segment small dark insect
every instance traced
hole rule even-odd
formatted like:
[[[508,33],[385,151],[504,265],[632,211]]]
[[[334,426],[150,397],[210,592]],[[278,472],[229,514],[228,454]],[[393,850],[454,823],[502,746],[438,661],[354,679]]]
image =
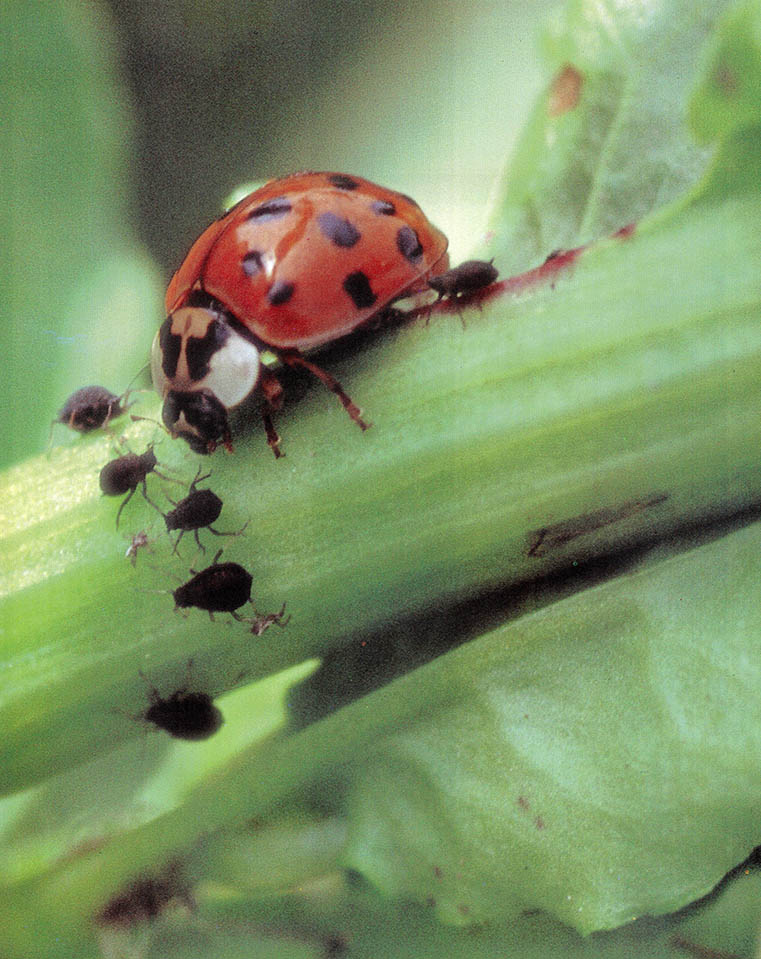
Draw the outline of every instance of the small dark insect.
[[[151,501],[147,494],[146,479],[147,475],[152,472],[164,479],[169,479],[155,469],[157,461],[151,445],[142,454],[128,453],[108,462],[101,470],[99,479],[102,492],[109,496],[118,496],[128,493],[117,512],[116,523],[117,529],[122,511],[136,491],[138,485],[142,485],[142,493],[147,502],[160,512],[159,507]]]
[[[130,558],[131,563],[135,568],[136,564],[138,550],[148,546],[149,542],[147,534],[145,530],[142,530],[135,534],[134,534],[124,556]]]
[[[219,517],[223,504],[221,499],[210,489],[197,489],[197,484],[211,475],[210,473],[200,476],[201,468],[190,485],[188,495],[176,504],[173,500],[175,508],[164,515],[167,531],[181,530],[174,546],[173,553],[177,553],[180,540],[186,531],[193,531],[195,539],[201,551],[206,552],[197,533],[200,528],[208,528],[215,536],[237,536],[245,530],[247,523],[238,531],[228,532],[217,531],[211,524]]]
[[[195,909],[195,904],[190,887],[182,875],[179,864],[173,861],[163,870],[156,875],[139,877],[108,901],[96,918],[97,924],[127,927],[139,922],[154,920],[172,900],[179,900],[189,909]]]
[[[251,633],[256,636],[261,636],[271,625],[277,625],[282,628],[286,627],[291,618],[290,614],[285,616],[286,603],[285,602],[277,613],[260,614],[255,616],[251,623]]]
[[[234,612],[251,600],[252,576],[241,566],[235,562],[221,563],[216,562],[223,551],[219,549],[210,566],[199,572],[191,569],[192,578],[172,592],[177,608],[195,607],[208,611],[213,622],[213,612],[230,612],[238,621],[243,619]]]
[[[215,706],[210,695],[203,692],[189,692],[187,686],[177,689],[168,698],[163,698],[157,690],[149,684],[150,705],[141,718],[153,724],[175,738],[196,741],[208,738],[218,731],[224,721],[221,711]],[[141,676],[147,680],[141,671]]]
[[[122,405],[128,393],[117,396],[102,386],[92,385],[77,390],[71,394],[51,425],[51,430],[56,423],[61,423],[80,433],[87,433],[108,425],[111,419],[121,416],[129,407]]]
[[[438,296],[437,302],[446,296],[451,300],[467,296],[495,282],[499,274],[497,269],[493,265],[493,261],[468,260],[458,266],[428,280],[429,286],[437,292]]]

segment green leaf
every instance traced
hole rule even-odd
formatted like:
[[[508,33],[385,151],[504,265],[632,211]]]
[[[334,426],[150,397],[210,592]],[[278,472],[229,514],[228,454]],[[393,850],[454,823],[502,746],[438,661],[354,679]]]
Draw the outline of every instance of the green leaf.
[[[124,147],[129,138],[129,124],[121,90],[116,80],[110,24],[98,5],[67,1],[33,6],[21,0],[6,0],[0,10],[0,93],[3,115],[0,149],[4,158],[0,178],[2,184],[0,286],[3,320],[0,326],[0,349],[5,360],[0,388],[0,427],[4,438],[0,462],[11,463],[44,447],[52,419],[73,389],[97,382],[120,394],[146,360],[152,328],[159,313],[159,289],[156,270],[130,234],[126,184],[130,175]]]
[[[248,533],[230,542],[225,555],[245,565],[255,576],[255,602],[265,612],[287,603],[293,618],[286,631],[273,630],[241,649],[242,628],[209,630],[205,613],[171,614],[170,589],[187,576],[188,562],[173,556],[159,517],[136,496],[122,519],[131,532],[148,529],[155,557],[132,571],[124,557],[125,535],[113,530],[117,504],[100,497],[97,471],[113,455],[106,440],[88,439],[9,472],[0,481],[4,615],[14,626],[14,643],[4,646],[3,788],[21,788],[137,734],[112,709],[134,714],[145,695],[137,670],[149,662],[181,674],[190,655],[210,670],[212,691],[221,692],[243,668],[253,677],[354,644],[356,636],[501,584],[538,576],[697,521],[739,511],[761,496],[761,331],[759,324],[761,134],[727,144],[701,190],[622,239],[602,242],[577,257],[570,269],[552,261],[554,282],[537,284],[522,296],[498,295],[462,329],[455,317],[405,327],[364,344],[361,351],[330,364],[376,424],[361,436],[330,396],[316,390],[278,420],[288,457],[273,463],[259,428],[240,426],[237,455],[213,461],[213,485],[225,504],[224,519],[231,530],[252,519]],[[178,443],[156,447],[163,469],[190,480],[196,468]],[[150,426],[138,423],[126,433],[136,450],[152,437]],[[148,477],[154,500],[162,482]]]
[[[761,4],[756,0],[748,0],[737,4],[729,11],[712,37],[706,53],[702,80],[690,104],[690,118],[694,131],[703,142],[711,142],[738,128],[757,126],[761,107]]]
[[[286,721],[285,697],[293,684],[304,679],[317,666],[314,660],[218,698],[217,703],[225,723],[213,739],[202,743],[173,740],[139,717],[112,711],[119,723],[134,725],[140,738],[0,802],[0,857],[3,863],[2,885],[11,885],[29,881],[59,865],[149,822],[181,806],[199,785],[214,777],[245,750],[281,731]],[[191,669],[175,681],[177,685],[159,690],[164,696],[185,683],[191,689],[209,689],[207,677],[201,665],[194,662]],[[144,683],[143,706],[148,707],[148,686]],[[85,816],[82,809],[82,796],[89,796]]]
[[[40,925],[53,925],[62,914],[75,929],[132,876],[157,867],[204,835],[194,865],[201,875],[240,886],[240,873],[265,849],[274,861],[242,885],[270,899],[274,883],[266,876],[311,879],[321,854],[292,831],[235,841],[226,829],[276,822],[309,794],[346,821],[349,836],[342,852],[341,823],[325,822],[324,862],[356,869],[388,897],[424,903],[448,923],[509,922],[537,908],[583,933],[612,928],[644,915],[673,911],[707,893],[759,843],[757,804],[761,655],[756,639],[761,623],[754,558],[761,548],[761,524],[757,523],[707,545],[661,560],[656,552],[639,571],[579,593],[494,630],[297,733],[260,743],[230,758],[210,780],[194,782],[181,807],[166,808],[112,842],[9,890],[6,911],[32,896]]]
[[[415,715],[370,747],[370,755],[354,764],[350,776],[348,863],[390,896],[435,902],[438,914],[450,923],[516,920],[524,910],[539,908],[584,933],[615,927],[642,915],[671,912],[704,895],[761,840],[757,818],[761,709],[755,692],[761,683],[761,614],[756,559],[761,548],[759,523],[716,542],[582,593],[500,628],[395,683],[393,707],[415,702]]]
[[[647,213],[675,199],[701,175],[710,154],[695,143],[684,122],[687,106],[702,51],[727,3],[720,0],[638,0],[627,4],[574,0],[562,6],[548,28],[545,47],[556,74],[545,95],[540,99],[511,159],[507,163],[492,220],[492,237],[481,252],[493,258],[505,276],[529,268],[557,249],[576,247],[642,219]]]
[[[336,875],[327,875],[321,882],[295,889],[274,901],[235,896],[228,885],[200,898],[196,914],[188,916],[179,908],[154,922],[131,929],[102,930],[100,940],[127,953],[127,945],[148,959],[186,959],[196,955],[233,957],[306,955],[319,957],[339,953],[352,959],[386,957],[390,959],[564,959],[679,959],[692,955],[704,959],[753,956],[761,878],[757,874],[738,879],[711,902],[681,917],[634,923],[616,931],[583,938],[568,928],[541,915],[525,916],[509,926],[490,924],[465,929],[444,926],[436,920],[429,907],[389,902],[354,884],[347,886]]]
[[[254,599],[263,612],[287,603],[294,618],[256,638],[243,626],[173,613],[169,592],[189,572],[190,556],[174,557],[161,519],[138,495],[123,511],[122,533],[113,527],[119,504],[99,497],[98,469],[115,454],[103,437],[72,440],[0,477],[3,916],[8,955],[26,956],[32,907],[39,955],[92,950],[92,916],[133,878],[176,859],[192,867],[203,891],[229,881],[223,895],[266,900],[268,909],[284,909],[280,884],[310,880],[341,862],[361,871],[386,897],[411,897],[450,923],[501,922],[526,908],[539,908],[586,932],[680,906],[709,888],[757,842],[758,608],[754,581],[760,536],[756,526],[668,559],[651,554],[633,576],[617,564],[628,549],[754,509],[761,496],[761,131],[728,104],[719,147],[701,179],[703,152],[683,149],[682,122],[696,58],[720,6],[699,7],[694,34],[681,4],[649,6],[636,43],[631,6],[613,13],[599,6],[599,74],[643,78],[648,43],[660,68],[683,70],[651,148],[636,106],[651,102],[610,84],[621,105],[598,183],[586,183],[589,215],[564,214],[573,190],[529,187],[575,238],[603,231],[638,176],[646,187],[634,198],[648,214],[632,230],[553,259],[538,271],[504,282],[460,326],[450,305],[434,309],[430,325],[407,323],[324,357],[365,410],[374,428],[360,436],[329,396],[292,389],[278,422],[288,457],[274,464],[258,427],[257,410],[242,410],[235,423],[237,454],[215,457],[210,483],[224,501],[225,530],[252,520],[245,535],[226,543],[226,554],[254,574]],[[212,696],[313,657],[362,651],[390,634],[410,640],[429,615],[449,645],[472,641],[415,671],[420,656],[412,646],[400,651],[396,671],[409,674],[342,710],[329,689],[312,714],[333,714],[302,729],[284,726],[279,677],[234,694],[229,748],[181,744],[140,769],[136,740],[147,704],[141,669],[164,694],[192,676]],[[198,467],[180,443],[157,443],[161,469],[187,483]],[[457,955],[460,932],[420,919],[416,956],[440,942]],[[513,192],[494,213],[509,244],[518,237]],[[559,184],[575,155],[573,135],[545,172]],[[124,554],[130,535],[147,530],[149,550],[131,568]],[[148,491],[163,509],[177,490],[153,476]],[[607,583],[588,590],[589,577],[567,575],[592,560]],[[271,857],[261,883],[242,881],[248,862]],[[124,431],[139,450],[156,437],[141,423]],[[572,951],[576,936],[553,925],[546,936]],[[110,782],[93,812],[85,784]],[[249,846],[237,843],[253,816],[261,832]],[[657,152],[675,156],[672,174],[657,174]],[[534,594],[517,602],[512,591],[529,582]],[[618,206],[612,170],[625,169]],[[644,155],[633,173],[621,159]],[[375,903],[373,917],[384,920],[387,908]]]

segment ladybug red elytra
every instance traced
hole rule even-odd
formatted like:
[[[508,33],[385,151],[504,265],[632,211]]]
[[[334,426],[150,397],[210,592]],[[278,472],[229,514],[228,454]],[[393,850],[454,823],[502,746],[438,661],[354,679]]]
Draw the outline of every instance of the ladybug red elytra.
[[[241,200],[200,235],[168,286],[165,304],[168,316],[154,340],[151,365],[154,387],[164,399],[163,420],[173,436],[182,436],[196,452],[210,453],[220,441],[229,446],[228,412],[258,388],[264,399],[263,412],[269,445],[278,456],[278,439],[269,414],[282,404],[282,388],[274,374],[259,362],[263,349],[271,350],[286,365],[305,368],[335,392],[353,420],[365,430],[360,411],[333,377],[301,354],[347,335],[400,298],[429,288],[429,279],[448,270],[447,238],[431,223],[411,198],[352,175],[306,172],[274,180]]]

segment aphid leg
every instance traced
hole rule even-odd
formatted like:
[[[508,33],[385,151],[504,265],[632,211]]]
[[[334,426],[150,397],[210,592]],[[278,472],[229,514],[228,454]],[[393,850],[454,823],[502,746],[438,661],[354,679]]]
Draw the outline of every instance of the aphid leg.
[[[178,550],[179,543],[182,538],[184,534],[185,530],[181,530],[174,544],[172,553],[175,555],[179,555]]]
[[[244,524],[240,529],[236,531],[224,532],[218,531],[211,526],[210,525],[205,528],[217,536],[237,536],[242,534],[245,530],[249,524],[250,520],[247,520]],[[197,530],[196,535],[197,537]]]
[[[200,550],[205,554],[205,548],[202,544],[199,537],[199,533],[198,529],[194,529],[194,537],[197,544]],[[178,541],[179,543],[179,538]]]
[[[58,420],[54,419],[51,423],[49,433],[48,441],[46,449],[46,456],[49,460],[51,452],[53,437],[53,431]]]
[[[152,469],[153,474],[166,481],[175,483],[179,485],[184,486],[184,481],[173,477],[168,476],[155,469]]]
[[[150,498],[147,493],[147,485],[144,477],[141,482],[142,488],[142,493],[146,501],[163,517],[164,515],[161,509]],[[168,477],[160,477],[164,478],[168,479]],[[162,476],[157,473],[156,475]]]
[[[136,490],[136,487],[133,487],[129,492],[122,502],[117,513],[116,522],[116,528],[118,529],[120,518],[122,511],[134,494]]]
[[[160,701],[161,697],[159,692],[141,668],[138,668],[138,673],[142,680],[146,683],[148,690],[149,701],[152,705]]]
[[[197,484],[211,477],[212,473],[210,472],[206,474],[201,475],[202,466],[199,466],[197,473],[195,477],[191,483],[189,489],[189,494],[195,492]]]
[[[368,429],[370,425],[362,419],[360,408],[355,404],[344,390],[339,381],[326,371],[315,364],[307,360],[296,351],[288,351],[280,354],[282,361],[292,367],[300,367],[307,370],[318,379],[337,396],[351,418],[363,431]]]

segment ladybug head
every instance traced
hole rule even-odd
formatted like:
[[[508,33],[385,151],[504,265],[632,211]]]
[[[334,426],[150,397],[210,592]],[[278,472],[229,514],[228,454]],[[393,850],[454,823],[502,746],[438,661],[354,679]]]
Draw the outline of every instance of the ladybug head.
[[[219,441],[227,442],[229,436],[227,411],[242,402],[256,386],[260,369],[260,353],[255,344],[234,329],[224,311],[200,306],[185,306],[171,314],[158,331],[152,347],[151,366],[154,388],[164,399],[162,418],[172,435],[184,438],[195,452],[210,453]]]
[[[173,437],[181,437],[186,441],[194,452],[202,454],[212,453],[220,442],[229,443],[229,431],[227,410],[210,391],[203,389],[185,392],[170,390],[166,395],[162,412],[163,422]]]

